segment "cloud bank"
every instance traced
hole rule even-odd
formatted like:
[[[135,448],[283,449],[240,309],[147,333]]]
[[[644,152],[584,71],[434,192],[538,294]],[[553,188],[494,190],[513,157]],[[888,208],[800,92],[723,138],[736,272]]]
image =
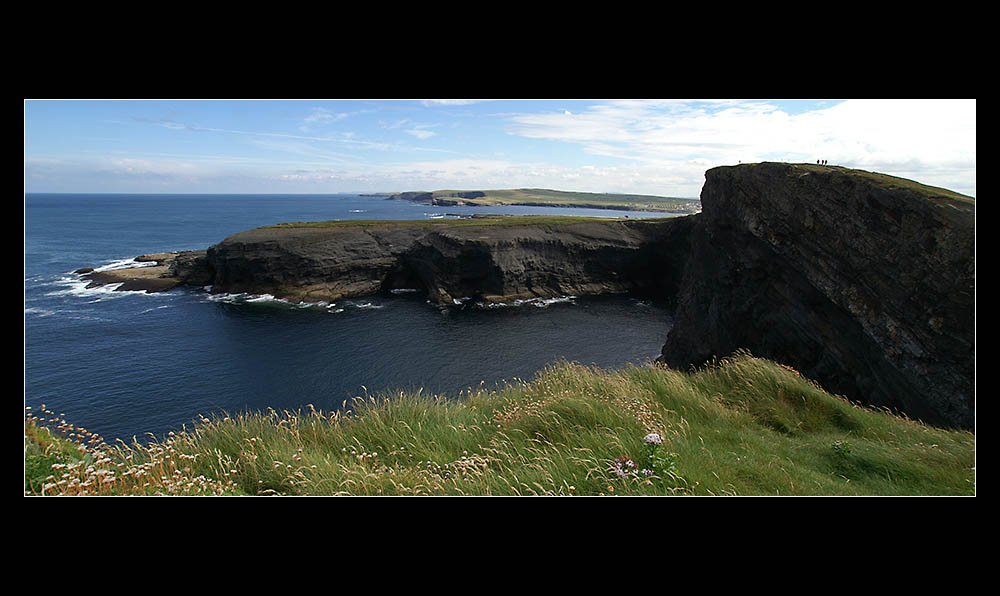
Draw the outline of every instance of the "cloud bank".
[[[707,168],[768,160],[812,163],[821,158],[832,164],[886,173],[976,196],[976,100],[854,100],[822,102],[649,100],[584,102],[529,102],[507,101],[481,103],[456,100],[413,102],[413,112],[383,109],[379,102],[364,106],[332,105],[308,108],[289,129],[240,130],[207,122],[198,125],[174,123],[170,131],[191,137],[187,146],[200,147],[207,134],[214,140],[230,140],[229,149],[214,153],[188,154],[184,148],[157,154],[107,153],[25,156],[25,190],[48,192],[336,192],[528,187],[698,197]],[[363,129],[361,119],[370,114],[376,124]],[[493,107],[470,117],[468,110]],[[32,132],[26,128],[26,147]]]

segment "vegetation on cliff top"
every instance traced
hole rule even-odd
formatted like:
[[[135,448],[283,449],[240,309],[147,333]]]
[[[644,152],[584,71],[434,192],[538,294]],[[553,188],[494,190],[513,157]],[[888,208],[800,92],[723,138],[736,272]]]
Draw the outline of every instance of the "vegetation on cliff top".
[[[530,225],[541,226],[564,225],[579,223],[637,221],[659,220],[669,218],[645,218],[641,220],[626,220],[619,218],[603,218],[584,216],[505,215],[484,215],[484,216],[443,219],[399,220],[333,220],[310,222],[284,222],[263,228],[306,228],[389,226],[403,227],[407,226],[440,227],[503,226],[525,226]]]
[[[791,370],[768,361],[739,355],[702,370],[683,373],[660,366],[634,366],[610,372],[563,362],[544,370],[531,382],[517,381],[497,390],[473,389],[456,400],[414,392],[359,398],[338,412],[252,413],[195,420],[193,428],[147,443],[108,445],[49,411],[29,413],[25,426],[25,493],[35,495],[71,494],[380,495],[975,495],[975,438],[972,433],[933,428],[883,412],[860,408],[829,394]]]
[[[851,176],[870,184],[888,189],[902,189],[932,198],[944,199],[974,205],[975,198],[942,188],[926,185],[912,180],[881,173],[837,166],[806,164],[793,164],[796,169],[817,173],[827,173],[834,172]],[[749,166],[754,164],[745,164]]]

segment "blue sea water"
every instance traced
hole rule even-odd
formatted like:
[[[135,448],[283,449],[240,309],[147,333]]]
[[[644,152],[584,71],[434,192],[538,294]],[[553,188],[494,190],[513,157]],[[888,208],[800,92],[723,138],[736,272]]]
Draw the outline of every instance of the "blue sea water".
[[[184,288],[156,294],[113,291],[114,286],[87,290],[76,268],[120,265],[143,253],[203,249],[238,231],[284,222],[341,219],[428,219],[456,213],[561,214],[600,216],[661,217],[665,214],[534,207],[436,207],[361,195],[226,195],[26,194],[24,208],[24,403],[36,410],[41,404],[107,440],[158,437],[190,425],[200,415],[313,407],[330,412],[355,396],[416,389],[455,396],[465,389],[517,379],[529,380],[549,363],[564,360],[611,368],[655,359],[671,325],[665,306],[625,297],[572,297],[491,308],[469,304],[442,309],[414,292],[341,301],[333,305],[293,305],[264,296],[217,296],[198,288]]]

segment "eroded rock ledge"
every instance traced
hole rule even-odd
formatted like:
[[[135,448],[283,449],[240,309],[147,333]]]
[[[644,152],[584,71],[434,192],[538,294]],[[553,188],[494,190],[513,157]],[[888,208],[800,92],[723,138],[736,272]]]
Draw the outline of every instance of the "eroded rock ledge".
[[[138,265],[134,267],[127,267],[100,271],[88,266],[74,271],[89,281],[88,288],[121,283],[115,290],[122,291],[135,291],[158,292],[170,290],[180,285],[206,285],[211,283],[212,271],[208,268],[206,258],[207,250],[160,253],[152,253],[138,256],[134,260]]]
[[[679,279],[679,268],[670,276],[671,263],[680,262],[668,252],[687,244],[686,227],[673,220],[643,221],[575,221],[571,223],[530,223],[531,217],[502,222],[389,222],[358,224],[301,224],[252,230],[234,235],[207,250],[207,263],[214,273],[212,284],[214,291],[266,293],[304,301],[332,300],[406,288],[424,290],[432,301],[442,303],[468,298],[491,302],[506,302],[525,298],[632,292],[661,294],[671,292],[665,287]]]
[[[527,298],[624,293],[662,296],[674,293],[691,225],[680,218],[649,220],[602,220],[590,218],[540,218],[527,216],[497,220],[296,223],[260,228],[238,233],[203,251],[147,255],[136,260],[156,261],[158,265],[85,274],[94,284],[123,283],[120,289],[162,291],[184,284],[211,287],[213,292],[270,294],[280,298],[308,302],[331,301],[400,289],[421,289],[433,302],[444,303],[470,298],[487,302],[509,302]]]

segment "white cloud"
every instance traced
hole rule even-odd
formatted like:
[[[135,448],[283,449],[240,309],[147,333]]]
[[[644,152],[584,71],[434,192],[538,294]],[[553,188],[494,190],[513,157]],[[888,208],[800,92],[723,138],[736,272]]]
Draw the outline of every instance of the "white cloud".
[[[346,118],[348,114],[342,113],[333,113],[326,109],[321,107],[315,107],[312,112],[303,119],[306,123],[331,123]]]
[[[686,164],[666,172],[656,166],[643,165],[570,167],[547,163],[525,163],[494,159],[450,159],[439,161],[410,162],[352,170],[338,170],[335,177],[348,188],[364,188],[358,184],[378,180],[380,190],[493,189],[527,187],[537,187],[589,192],[617,192],[695,197],[699,194],[705,168],[699,164]],[[316,172],[315,180],[329,179],[333,172]],[[296,176],[301,179],[309,177],[308,173],[300,172]],[[693,184],[687,184],[687,178],[698,180]]]
[[[390,130],[399,129],[408,134],[422,140],[435,136],[435,132],[427,129],[438,127],[438,124],[422,123],[414,122],[408,119],[402,119],[393,121],[380,121],[379,124],[382,128]]]
[[[460,106],[472,104],[487,100],[473,99],[433,99],[431,100],[421,100],[421,104],[426,107],[445,106]]]
[[[466,119],[461,146],[444,143],[451,130],[444,124],[412,119],[358,120],[358,129],[322,134],[294,134],[287,131],[255,131],[176,124],[194,133],[217,133],[237,139],[252,150],[201,156],[185,153],[186,147],[164,149],[159,153],[97,152],[91,158],[80,152],[62,159],[33,156],[25,159],[26,179],[75,190],[106,175],[114,184],[139,183],[144,177],[164,186],[174,182],[196,191],[199,184],[243,179],[241,188],[259,188],[263,192],[382,190],[538,187],[597,192],[621,192],[691,197],[699,196],[706,170],[714,166],[769,160],[813,162],[825,158],[831,163],[892,174],[976,196],[976,100],[848,100],[806,110],[784,110],[780,101],[716,101],[706,102],[637,100],[603,102],[584,107],[552,102],[544,113],[511,113],[506,109],[528,104],[507,103],[502,113],[509,139],[530,138],[530,153],[517,144],[497,142],[486,127],[480,138],[481,158],[454,158],[472,135],[480,134]],[[318,107],[309,111],[297,124],[318,128],[364,112],[341,113]],[[371,124],[394,134],[378,136],[362,126]],[[426,140],[438,135],[436,147],[406,139]],[[446,157],[440,162],[427,157],[437,153]],[[450,100],[432,100],[433,104],[457,103]]]
[[[684,172],[694,163],[711,166],[768,160],[812,162],[824,158],[832,164],[873,169],[895,175],[907,175],[924,183],[953,188],[961,192],[975,194],[976,100],[848,100],[829,107],[791,115],[772,102],[693,102],[640,100],[607,102],[573,114],[566,110],[511,116],[509,133],[520,136],[576,144],[589,154],[640,163],[644,170],[662,171],[660,178],[672,178],[671,170]],[[688,178],[688,187],[696,180]]]
[[[405,130],[405,132],[421,140],[423,140],[435,136],[436,134],[435,132],[428,130],[424,127],[418,127],[410,129]]]

